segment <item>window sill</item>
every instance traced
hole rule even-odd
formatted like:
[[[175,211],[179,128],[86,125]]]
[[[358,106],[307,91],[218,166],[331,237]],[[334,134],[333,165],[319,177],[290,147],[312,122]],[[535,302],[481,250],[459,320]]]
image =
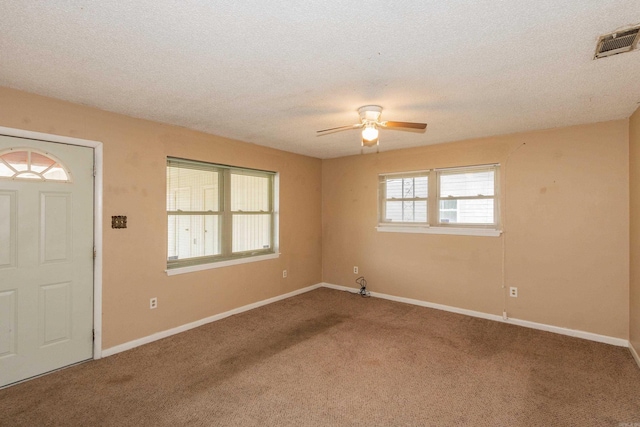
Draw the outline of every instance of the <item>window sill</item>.
[[[269,254],[229,260],[183,267],[181,267],[165,270],[167,276],[170,276],[211,269],[219,268],[236,265],[255,262],[272,259],[277,259],[280,254],[278,253],[272,253],[274,254]]]
[[[482,228],[446,227],[423,227],[401,226],[388,226],[384,225],[376,227],[378,232],[414,233],[417,234],[439,234],[456,235],[479,236],[498,237],[502,234],[502,230]]]

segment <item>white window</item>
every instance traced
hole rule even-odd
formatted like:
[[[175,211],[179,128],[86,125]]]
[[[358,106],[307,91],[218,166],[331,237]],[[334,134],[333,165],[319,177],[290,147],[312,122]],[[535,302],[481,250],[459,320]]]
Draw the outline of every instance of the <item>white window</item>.
[[[379,174],[379,231],[421,232],[452,234],[498,235],[499,212],[498,197],[498,165],[478,166],[430,170],[415,172]]]
[[[168,240],[167,269],[239,259],[275,253],[275,203],[274,188],[275,172],[245,169],[173,158],[167,158],[167,196]]]
[[[446,169],[436,171],[438,178],[438,224],[477,225],[497,225],[496,188],[496,166],[489,167]]]
[[[379,183],[380,205],[380,223],[405,224],[421,224],[426,225],[428,216],[428,171],[401,174],[394,174],[380,175]]]

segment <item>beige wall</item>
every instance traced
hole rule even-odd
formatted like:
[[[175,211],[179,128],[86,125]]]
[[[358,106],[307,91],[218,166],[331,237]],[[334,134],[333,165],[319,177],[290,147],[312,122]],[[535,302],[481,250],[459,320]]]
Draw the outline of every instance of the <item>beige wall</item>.
[[[636,112],[629,122],[625,120],[334,159],[324,161],[166,125],[150,122],[0,87],[0,126],[95,140],[104,142],[104,200],[103,349],[323,281],[355,288],[353,266],[358,265],[374,291],[500,315],[505,308],[511,317],[626,339],[629,335],[629,307],[631,311],[631,340],[640,348],[640,269],[640,236],[637,218],[640,204],[640,113]],[[277,259],[169,277],[164,273],[166,252],[165,176],[166,155],[271,170],[280,171],[280,239],[282,256]],[[501,163],[503,237],[482,237],[385,233],[376,232],[378,173],[491,163]],[[110,215],[128,215],[128,230],[111,230]],[[518,286],[519,298],[507,298],[502,288],[504,247],[506,286]],[[631,169],[631,270],[629,264],[629,165]],[[159,309],[148,310],[149,297],[159,297]],[[282,279],[282,269],[290,271],[288,279]]]
[[[499,315],[506,309],[510,317],[625,339],[628,335],[629,297],[629,275],[628,120],[621,120],[573,127],[341,158],[323,161],[323,282],[355,287],[353,266],[358,265],[373,291]],[[501,163],[503,237],[483,237],[377,232],[377,174],[382,173],[480,164]],[[507,298],[503,289],[503,244],[506,248],[504,266],[506,286],[518,286],[519,298]],[[391,144],[391,133],[380,142]]]
[[[640,354],[640,108],[638,108],[630,119],[629,131],[630,161],[630,278],[630,330],[629,337],[631,344],[635,349],[636,353]]]
[[[248,304],[318,283],[321,279],[321,164],[320,160],[175,127],[128,117],[0,87],[0,126],[101,141],[104,147],[103,345],[107,348]],[[165,169],[167,156],[173,156],[280,172],[280,258],[276,259],[168,277],[165,273],[166,255]],[[128,227],[125,231],[110,229],[111,215],[128,215]],[[149,310],[150,297],[158,297],[158,309]],[[282,279],[283,269],[288,269],[288,278]]]

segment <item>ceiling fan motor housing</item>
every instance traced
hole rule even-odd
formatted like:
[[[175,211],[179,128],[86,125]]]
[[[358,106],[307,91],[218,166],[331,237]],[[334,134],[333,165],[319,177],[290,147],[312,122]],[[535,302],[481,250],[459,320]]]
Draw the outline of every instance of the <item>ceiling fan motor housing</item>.
[[[382,111],[382,107],[375,105],[367,105],[359,108],[358,110],[362,123],[371,122],[378,122]]]

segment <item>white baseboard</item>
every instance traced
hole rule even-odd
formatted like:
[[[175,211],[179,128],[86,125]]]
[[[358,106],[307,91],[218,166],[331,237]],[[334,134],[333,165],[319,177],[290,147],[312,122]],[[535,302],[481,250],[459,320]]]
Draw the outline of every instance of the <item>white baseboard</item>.
[[[106,357],[161,339],[225,318],[237,314],[279,301],[285,299],[319,288],[323,284],[317,284],[302,288],[288,293],[250,304],[212,316],[167,330],[163,331],[109,348],[102,351],[102,357]]]
[[[592,333],[584,331],[566,328],[523,320],[512,318],[508,318],[506,321],[501,319],[504,323],[508,323],[516,325],[545,331],[579,338],[621,347],[629,347],[629,341],[625,339]]]
[[[409,298],[395,296],[371,291],[371,296],[378,298],[451,312],[478,318],[486,319],[555,333],[618,346],[629,348],[636,361],[640,367],[640,358],[628,340],[582,331],[511,318],[504,320],[502,316]],[[322,287],[356,293],[359,289],[322,282],[281,295],[247,305],[174,328],[157,333],[102,350],[101,357],[107,357],[161,339],[231,316],[282,300]]]
[[[503,316],[434,303],[424,301],[415,299],[401,297],[375,292],[371,292],[371,296],[384,299],[451,312],[479,318],[497,321],[504,323],[570,336],[603,343],[624,347],[630,347],[628,340],[598,334],[528,321],[512,318],[503,319]],[[350,287],[346,287],[327,283],[322,283],[321,285],[328,288],[356,293],[358,289]],[[636,361],[638,361],[637,354],[636,355]]]
[[[640,367],[640,357],[631,343],[629,343],[629,349],[631,353],[639,367]]]
[[[503,320],[501,316],[465,309],[414,299],[396,296],[375,292],[371,292],[371,296],[383,299],[436,309],[476,317],[492,320],[497,320],[501,321]],[[325,287],[333,289],[356,293],[360,289],[349,287],[347,287],[326,283],[321,284]]]

